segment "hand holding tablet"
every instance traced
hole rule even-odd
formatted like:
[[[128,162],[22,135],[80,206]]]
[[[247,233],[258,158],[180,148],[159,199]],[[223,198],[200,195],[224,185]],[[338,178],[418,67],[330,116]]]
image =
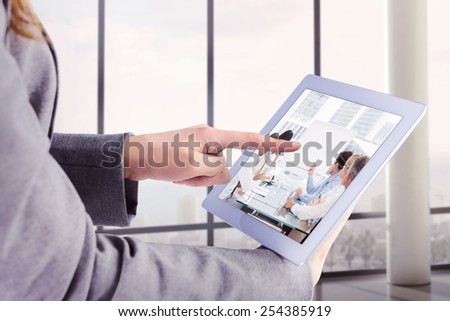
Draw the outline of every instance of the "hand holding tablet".
[[[290,132],[290,140],[301,142],[300,150],[286,150],[274,159],[267,151],[246,150],[231,168],[231,181],[227,184],[216,186],[202,204],[206,209],[267,247],[297,264],[302,264],[312,259],[317,250],[325,248],[326,240],[330,240],[338,225],[353,206],[367,187],[414,128],[425,112],[425,105],[316,76],[306,76],[260,133],[268,137],[275,133]],[[255,179],[263,167],[265,176],[272,177],[271,184]]]

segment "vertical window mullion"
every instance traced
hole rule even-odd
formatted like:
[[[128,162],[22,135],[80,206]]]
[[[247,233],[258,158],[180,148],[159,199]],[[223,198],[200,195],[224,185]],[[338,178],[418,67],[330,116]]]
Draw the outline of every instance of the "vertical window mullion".
[[[104,68],[105,64],[105,6],[105,0],[99,0],[98,5],[98,86],[97,109],[97,134],[104,134],[104,84],[105,72]]]
[[[320,20],[321,16],[320,5],[320,0],[314,0],[314,74],[318,76],[322,75],[321,74],[321,24]]]
[[[214,0],[208,0],[207,3],[207,124],[210,126],[214,126]],[[207,246],[214,246],[214,216],[208,212],[207,215]],[[207,187],[208,194],[211,190],[211,187]]]

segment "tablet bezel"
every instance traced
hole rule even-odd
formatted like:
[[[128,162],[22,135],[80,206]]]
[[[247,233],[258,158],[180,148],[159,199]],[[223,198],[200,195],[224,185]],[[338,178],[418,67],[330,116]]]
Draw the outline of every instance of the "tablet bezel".
[[[314,75],[307,75],[260,132],[267,136],[297,100],[303,92],[307,89],[382,111],[398,115],[403,117],[373,155],[367,164],[306,239],[303,243],[295,241],[254,218],[218,197],[228,183],[215,186],[201,205],[207,210],[221,219],[292,262],[298,265],[305,263],[324,241],[342,217],[354,206],[361,195],[412,131],[417,124],[424,115],[427,107],[423,104],[363,88]],[[242,163],[250,156],[243,154],[233,165],[230,171],[232,178],[236,175]]]

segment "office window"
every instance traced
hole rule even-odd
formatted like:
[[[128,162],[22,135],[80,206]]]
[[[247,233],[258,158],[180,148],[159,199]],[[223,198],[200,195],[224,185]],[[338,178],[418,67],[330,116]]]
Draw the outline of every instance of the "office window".
[[[429,133],[430,173],[431,178],[430,183],[430,202],[432,207],[450,207],[450,173],[448,166],[450,155],[450,144],[448,138],[450,135],[450,127],[448,123],[450,118],[449,99],[448,95],[450,80],[450,42],[446,40],[446,32],[450,27],[450,22],[446,14],[450,9],[450,3],[444,0],[428,1],[428,37],[429,49],[428,53],[429,73],[429,107],[428,111],[429,121]]]
[[[313,1],[304,1],[286,0],[281,2],[274,0],[250,0],[246,1],[232,0],[215,0],[215,123],[216,127],[250,131],[260,131],[265,124],[291,93],[305,75],[313,72]]]
[[[450,214],[445,214],[443,215],[433,215],[432,219],[431,228],[431,264],[450,264]]]
[[[384,80],[385,69],[379,67],[385,65],[385,45],[384,34],[385,30],[384,3],[376,1],[364,2],[349,0],[337,2],[326,0],[322,0],[322,74],[327,77],[334,78],[380,91],[386,91]],[[450,4],[443,0],[428,2],[429,72],[429,122],[430,138],[429,142],[430,164],[430,187],[431,207],[448,207],[450,203],[450,175],[447,164],[450,156],[450,149],[446,148],[448,144],[449,128],[444,119],[449,119],[447,96],[450,68],[450,43],[443,41],[446,29],[450,28],[450,23],[444,13],[450,9]],[[449,264],[450,259],[444,252],[448,249],[446,228],[448,224],[447,215],[432,215],[432,264]],[[385,212],[385,175],[383,171],[376,179],[362,197],[355,209],[358,212]],[[386,229],[384,219],[350,221],[334,248],[334,258],[342,247],[340,243],[350,242],[363,232],[365,224],[371,222],[371,231],[365,236],[371,240],[373,232]],[[360,131],[360,125],[366,121],[354,125],[362,137],[369,134],[380,140],[392,130],[392,123],[386,122],[369,130]],[[340,265],[342,270],[365,269],[365,265],[359,254],[359,263],[353,261],[353,255],[350,251],[347,255],[352,264]],[[382,265],[384,254],[378,257],[373,254],[371,259],[367,261],[368,268],[386,268]],[[384,249],[385,236],[379,235],[372,250],[375,253]],[[335,271],[340,268],[333,262],[333,254],[327,261],[326,271]],[[337,15],[342,23],[336,23],[333,19]],[[377,119],[377,115],[364,115],[370,118]]]
[[[132,0],[128,1],[108,0],[106,4],[105,91],[105,132],[132,132],[136,134],[153,133],[187,127],[206,122],[206,0],[174,0],[164,1]],[[192,188],[176,185],[170,182],[142,181],[139,187],[139,200],[138,215],[132,223],[132,227],[200,223],[206,222],[206,213],[200,205],[206,194],[205,188]]]
[[[97,33],[92,31],[97,29],[97,20],[98,14],[96,1],[86,0],[73,1],[69,0],[34,0],[32,4],[38,16],[49,34],[57,53],[60,82],[58,106],[55,123],[55,131],[70,133],[95,133],[97,128]]]
[[[385,84],[384,80],[385,72],[385,5],[383,1],[375,1],[343,0],[339,1],[329,0],[321,0],[321,21],[322,75],[356,85],[380,91],[385,91]]]
[[[356,270],[386,269],[386,223],[384,218],[377,218],[375,219],[368,219],[352,220],[347,222],[342,231],[333,245],[326,260],[323,272],[330,272]]]
[[[248,249],[255,249],[261,245],[259,243],[245,234],[238,230],[233,228],[218,228],[220,229],[215,229],[214,234],[214,246],[219,247],[237,249],[247,248]]]
[[[324,272],[332,272],[354,270],[361,270],[382,269],[386,269],[386,222],[384,218],[377,218],[373,219],[360,219],[347,222],[332,248],[326,260],[324,268]],[[432,215],[431,220],[431,265],[447,264],[450,262],[450,214]]]

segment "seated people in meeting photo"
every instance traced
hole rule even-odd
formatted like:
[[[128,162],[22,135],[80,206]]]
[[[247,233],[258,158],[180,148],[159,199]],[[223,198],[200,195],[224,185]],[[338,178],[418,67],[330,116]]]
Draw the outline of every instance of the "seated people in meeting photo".
[[[299,205],[293,199],[289,199],[284,206],[290,210],[299,220],[318,219],[322,218],[355,178],[369,160],[368,156],[363,156],[356,158],[341,179],[339,176],[341,184],[335,188],[326,192],[326,193],[315,199],[311,205]]]
[[[352,155],[352,151],[342,151],[338,156],[333,164],[327,171],[328,177],[324,179],[317,183],[314,182],[314,174],[316,166],[311,166],[308,171],[308,175],[306,192],[301,188],[297,189],[294,195],[294,200],[299,204],[305,205],[309,204],[312,200],[318,197],[319,195],[324,194],[338,186],[341,185],[339,174],[349,157]]]

